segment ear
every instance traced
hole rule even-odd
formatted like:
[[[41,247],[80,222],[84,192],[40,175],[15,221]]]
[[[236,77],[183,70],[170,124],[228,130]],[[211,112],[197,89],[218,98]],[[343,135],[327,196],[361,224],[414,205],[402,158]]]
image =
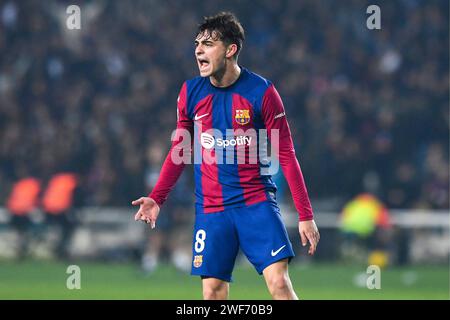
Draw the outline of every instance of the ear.
[[[227,47],[226,54],[226,58],[231,58],[237,51],[237,45],[235,44],[231,44]]]

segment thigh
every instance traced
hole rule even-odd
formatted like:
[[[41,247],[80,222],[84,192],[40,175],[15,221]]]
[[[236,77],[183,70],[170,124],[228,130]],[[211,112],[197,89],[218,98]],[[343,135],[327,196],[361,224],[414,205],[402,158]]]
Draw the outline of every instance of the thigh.
[[[263,202],[243,208],[235,209],[233,215],[239,239],[239,243],[242,250],[260,275],[266,267],[276,262],[287,258],[289,262],[294,255],[290,240],[285,226],[282,220],[280,211],[277,205],[270,202]]]
[[[232,281],[232,275],[237,253],[239,248],[235,230],[231,220],[226,211],[221,212],[206,214],[197,214],[195,222],[192,245],[193,260],[192,265],[191,274],[206,277],[216,278],[228,282]]]

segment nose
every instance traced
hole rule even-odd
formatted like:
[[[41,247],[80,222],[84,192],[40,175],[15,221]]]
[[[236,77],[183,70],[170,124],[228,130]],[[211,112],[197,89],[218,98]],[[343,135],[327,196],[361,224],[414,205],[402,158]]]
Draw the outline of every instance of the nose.
[[[201,44],[198,44],[196,48],[195,49],[195,55],[198,56],[202,54],[203,52],[204,54],[204,52],[203,48]]]

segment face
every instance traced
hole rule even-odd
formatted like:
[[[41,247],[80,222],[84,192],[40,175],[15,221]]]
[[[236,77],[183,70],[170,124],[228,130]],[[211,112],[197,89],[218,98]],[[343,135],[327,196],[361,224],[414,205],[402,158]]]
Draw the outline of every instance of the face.
[[[219,73],[224,70],[226,63],[226,47],[223,41],[219,40],[214,31],[210,37],[209,33],[205,32],[198,35],[195,41],[195,54],[199,70],[202,77],[206,77],[213,76]]]

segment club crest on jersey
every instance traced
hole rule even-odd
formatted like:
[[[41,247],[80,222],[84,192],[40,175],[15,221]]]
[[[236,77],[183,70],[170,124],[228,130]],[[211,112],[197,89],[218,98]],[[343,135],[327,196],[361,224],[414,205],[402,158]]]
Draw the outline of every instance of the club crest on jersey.
[[[193,263],[194,267],[198,268],[202,265],[203,259],[203,255],[196,255],[195,254]]]
[[[236,110],[235,119],[238,124],[243,125],[248,124],[250,121],[250,114],[248,109],[244,109],[246,110]]]

